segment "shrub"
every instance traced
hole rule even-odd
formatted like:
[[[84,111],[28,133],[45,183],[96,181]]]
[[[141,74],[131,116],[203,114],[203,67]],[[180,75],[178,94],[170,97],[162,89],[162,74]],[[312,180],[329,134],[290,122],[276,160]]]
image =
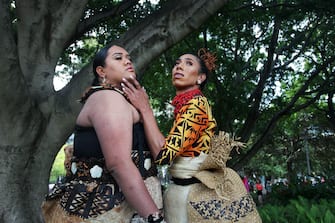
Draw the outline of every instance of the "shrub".
[[[335,222],[335,216],[333,210],[335,210],[335,199],[329,200],[325,199],[321,199],[317,202],[314,200],[309,200],[300,196],[296,199],[289,200],[287,205],[277,205],[267,204],[263,206],[258,208],[260,216],[261,216],[263,223],[331,223]]]

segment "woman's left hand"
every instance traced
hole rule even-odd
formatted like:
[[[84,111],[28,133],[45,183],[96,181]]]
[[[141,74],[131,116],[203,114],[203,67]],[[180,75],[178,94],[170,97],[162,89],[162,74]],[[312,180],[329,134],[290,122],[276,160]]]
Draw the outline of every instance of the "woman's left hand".
[[[123,78],[122,80],[123,82],[121,83],[122,89],[125,94],[127,98],[136,109],[141,113],[149,109],[151,109],[150,105],[149,98],[145,90],[133,76],[128,77],[130,78]]]

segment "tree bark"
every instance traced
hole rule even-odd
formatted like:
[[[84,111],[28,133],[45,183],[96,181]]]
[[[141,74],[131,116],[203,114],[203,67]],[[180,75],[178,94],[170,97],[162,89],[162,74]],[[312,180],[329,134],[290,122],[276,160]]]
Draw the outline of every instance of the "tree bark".
[[[42,222],[40,206],[48,189],[49,174],[55,157],[58,151],[72,132],[76,116],[80,109],[80,105],[76,101],[93,78],[91,71],[91,63],[87,65],[73,77],[69,84],[60,91],[55,92],[52,85],[53,81],[55,66],[64,49],[75,36],[79,38],[77,30],[87,4],[88,0],[58,1],[39,0],[35,1],[15,1],[15,9],[10,9],[10,2],[1,0],[0,5],[0,84],[2,82],[0,102],[1,107],[0,116],[1,125],[0,134],[0,161],[1,167],[0,180],[0,222],[9,223],[14,223]],[[124,34],[121,39],[125,44],[135,61],[137,70],[142,71],[152,59],[163,53],[166,49],[179,41],[192,31],[196,29],[227,2],[220,0],[209,1],[205,0],[181,1],[172,0],[165,3],[160,11],[151,15]],[[10,10],[14,10],[16,21],[11,17]]]

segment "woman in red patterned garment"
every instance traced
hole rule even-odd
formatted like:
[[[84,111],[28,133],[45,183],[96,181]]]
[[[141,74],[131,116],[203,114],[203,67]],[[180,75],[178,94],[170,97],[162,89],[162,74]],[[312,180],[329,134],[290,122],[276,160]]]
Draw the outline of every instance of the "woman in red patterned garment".
[[[169,165],[169,172],[171,176],[172,183],[168,185],[164,193],[164,213],[167,223],[182,223],[195,222],[200,223],[211,222],[261,222],[252,198],[247,192],[238,174],[225,166],[225,159],[222,159],[223,154],[229,154],[236,141],[228,139],[228,143],[216,143],[218,138],[226,139],[220,132],[218,137],[214,136],[216,125],[208,100],[201,91],[208,80],[208,76],[215,68],[216,57],[205,49],[200,49],[197,54],[184,54],[177,59],[172,71],[172,83],[176,90],[176,95],[172,101],[174,108],[174,120],[173,125],[167,137],[163,136],[159,129],[149,102],[147,94],[133,76],[123,80],[122,88],[130,101],[140,112],[150,150],[158,165]]]
[[[176,222],[180,223],[187,222],[187,215],[186,206],[188,190],[192,184],[200,182],[192,176],[195,173],[208,152],[211,138],[214,134],[216,122],[212,115],[209,103],[201,90],[205,86],[209,74],[215,67],[215,57],[204,49],[199,52],[199,56],[192,54],[184,54],[177,59],[172,71],[172,83],[176,90],[176,95],[172,102],[174,108],[174,123],[166,139],[159,130],[152,110],[149,103],[148,97],[135,78],[124,79],[123,90],[126,94],[134,106],[140,111],[150,149],[154,157],[156,157],[156,163],[160,165],[171,165],[169,169],[173,182],[165,192],[164,199],[164,210],[167,222],[172,223]],[[174,205],[167,205],[170,203]]]

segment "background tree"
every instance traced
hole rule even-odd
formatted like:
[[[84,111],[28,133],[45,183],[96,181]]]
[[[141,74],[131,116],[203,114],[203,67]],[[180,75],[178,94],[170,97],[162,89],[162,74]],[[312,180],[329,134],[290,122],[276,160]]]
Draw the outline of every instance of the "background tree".
[[[263,169],[261,174],[294,176],[298,171],[307,174],[303,132],[308,127],[315,127],[321,131],[317,139],[321,150],[322,133],[328,135],[328,141],[334,142],[334,85],[335,81],[334,68],[334,31],[332,27],[335,21],[333,14],[334,9],[330,6],[331,2],[297,1],[233,1],[222,8],[216,16],[212,18],[198,30],[167,51],[152,65],[152,69],[145,73],[143,82],[152,98],[156,107],[162,129],[167,130],[170,123],[165,121],[170,113],[165,111],[174,94],[171,88],[170,72],[175,58],[182,52],[192,51],[200,46],[207,47],[217,53],[219,67],[211,78],[206,94],[212,101],[215,116],[218,123],[218,129],[227,131],[240,137],[243,141],[248,142],[248,149],[242,150],[240,155],[233,154],[233,159],[229,164],[238,170],[249,169]],[[314,170],[320,172],[325,165],[334,166],[334,159],[330,156],[326,159],[316,158],[323,164]],[[314,114],[313,119],[302,119],[307,114]],[[334,175],[334,171],[328,171],[327,176]],[[334,150],[334,146],[329,146],[328,151]]]
[[[0,215],[0,222],[41,222],[40,205],[48,188],[49,173],[53,160],[59,149],[72,132],[75,118],[80,108],[79,104],[75,103],[83,91],[90,83],[92,78],[90,61],[93,53],[90,49],[96,50],[104,45],[118,38],[122,42],[134,58],[137,70],[141,72],[152,59],[196,29],[226,3],[222,0],[204,1],[178,1],[174,0],[163,1],[162,5],[153,8],[148,2],[144,5],[135,0],[113,1],[91,1],[85,0],[57,1],[40,0],[36,1],[0,1],[0,55],[0,82],[3,86],[0,90],[1,98],[0,161],[2,169],[0,173],[1,180],[0,185],[1,194]],[[66,87],[59,91],[54,91],[53,82],[56,65],[69,60],[75,54],[79,55],[85,66],[71,65],[69,71],[73,71],[73,77]]]
[[[50,169],[57,152],[72,132],[74,120],[80,108],[79,104],[75,103],[92,79],[90,62],[96,50],[116,39],[121,41],[134,58],[139,77],[150,95],[161,127],[166,132],[170,111],[168,105],[174,95],[170,75],[172,66],[177,56],[204,46],[217,53],[219,67],[211,77],[205,94],[210,98],[218,124],[218,128],[238,136],[249,145],[238,155],[234,154],[230,165],[239,170],[247,168],[260,170],[270,174],[273,169],[281,173],[304,170],[296,167],[303,162],[304,142],[316,148],[311,154],[317,161],[311,167],[330,172],[334,170],[334,156],[327,156],[334,148],[334,29],[334,1],[299,0],[291,1],[247,1],[197,0],[179,1],[175,0],[161,1],[156,6],[146,1],[142,4],[134,0],[114,1],[98,0],[39,1],[0,1],[0,72],[1,94],[0,163],[2,168],[0,188],[3,192],[0,196],[0,222],[41,222],[39,205],[47,189]],[[60,75],[70,74],[69,83],[58,92],[53,89],[53,78],[61,67]],[[304,139],[305,127],[319,130],[311,137]],[[314,114],[308,119],[303,118],[307,114]],[[325,168],[324,162],[330,164]]]

